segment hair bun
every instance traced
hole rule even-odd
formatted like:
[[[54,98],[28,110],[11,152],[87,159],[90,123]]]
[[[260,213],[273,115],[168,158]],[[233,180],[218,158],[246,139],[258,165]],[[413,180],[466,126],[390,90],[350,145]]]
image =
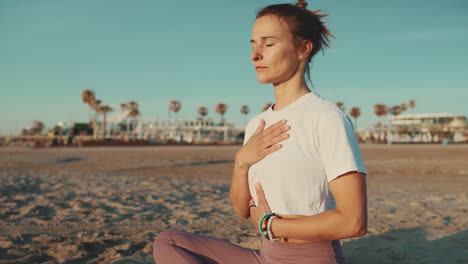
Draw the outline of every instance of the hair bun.
[[[300,0],[296,3],[296,7],[297,5],[298,7],[306,9],[308,4],[307,4],[306,0]]]

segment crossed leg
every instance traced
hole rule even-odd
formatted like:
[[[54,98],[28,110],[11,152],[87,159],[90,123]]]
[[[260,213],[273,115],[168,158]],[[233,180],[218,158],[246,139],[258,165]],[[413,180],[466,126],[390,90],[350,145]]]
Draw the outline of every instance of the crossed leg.
[[[153,256],[157,264],[202,264],[206,263],[211,264],[236,264],[240,263],[251,264],[265,264],[264,260],[258,251],[249,248],[245,248],[225,241],[223,240],[173,229],[169,229],[160,233],[156,238],[153,247]]]

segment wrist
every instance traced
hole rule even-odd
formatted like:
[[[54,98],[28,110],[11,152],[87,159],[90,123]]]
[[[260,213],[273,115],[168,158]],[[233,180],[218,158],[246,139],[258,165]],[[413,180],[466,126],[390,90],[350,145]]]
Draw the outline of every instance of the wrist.
[[[234,166],[239,169],[244,170],[248,170],[250,166],[251,165],[241,159],[237,154],[236,156]]]
[[[286,220],[287,221],[292,219],[281,218],[283,217],[279,217],[274,219],[271,225],[271,229],[275,237],[287,237],[290,235],[285,233],[282,227]]]
[[[258,221],[257,227],[261,235],[266,238],[269,239],[267,231],[267,226],[266,226],[268,219],[269,218],[274,214],[270,212],[266,212],[268,213],[263,214]]]

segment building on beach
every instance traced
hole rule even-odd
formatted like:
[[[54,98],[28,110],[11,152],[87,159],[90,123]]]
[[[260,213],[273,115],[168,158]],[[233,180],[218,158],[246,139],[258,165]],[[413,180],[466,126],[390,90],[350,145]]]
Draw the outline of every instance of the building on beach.
[[[462,142],[468,142],[468,121],[465,116],[448,113],[426,113],[424,114],[404,114],[389,117],[389,125],[379,125],[370,130],[364,132],[363,139],[373,138],[381,142],[394,143],[417,143]]]
[[[172,142],[187,143],[193,143],[197,144],[202,143],[237,143],[242,142],[243,136],[243,129],[235,127],[235,121],[223,120],[216,122],[210,119],[197,118],[196,120],[189,120],[154,118],[131,117],[127,111],[123,111],[107,118],[106,138],[117,139],[121,138],[128,139],[128,138],[135,139],[145,140],[157,143],[168,143]]]

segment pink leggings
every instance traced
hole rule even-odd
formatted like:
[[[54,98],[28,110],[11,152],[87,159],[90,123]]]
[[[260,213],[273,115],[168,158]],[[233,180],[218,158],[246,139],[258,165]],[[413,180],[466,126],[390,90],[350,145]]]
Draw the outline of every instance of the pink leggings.
[[[289,244],[273,242],[263,238],[261,251],[242,247],[222,240],[178,230],[170,229],[162,232],[156,237],[153,247],[153,255],[157,264],[183,264],[187,263],[230,264],[299,264],[303,263],[312,264],[318,263],[323,264],[334,263],[343,263],[343,258],[340,245],[339,240],[319,242],[314,242],[298,244]]]

